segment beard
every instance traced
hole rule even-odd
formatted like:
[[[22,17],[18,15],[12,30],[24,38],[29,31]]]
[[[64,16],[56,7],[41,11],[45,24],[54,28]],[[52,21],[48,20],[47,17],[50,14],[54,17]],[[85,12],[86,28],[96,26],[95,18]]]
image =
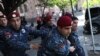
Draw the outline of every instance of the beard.
[[[19,30],[20,28],[20,26],[14,26],[12,27],[16,30]]]

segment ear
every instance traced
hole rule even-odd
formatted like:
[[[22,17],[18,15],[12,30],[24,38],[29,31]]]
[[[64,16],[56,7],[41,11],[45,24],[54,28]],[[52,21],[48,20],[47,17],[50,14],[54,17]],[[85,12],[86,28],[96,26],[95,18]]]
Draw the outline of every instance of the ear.
[[[60,32],[62,28],[63,27],[58,26],[57,27]]]

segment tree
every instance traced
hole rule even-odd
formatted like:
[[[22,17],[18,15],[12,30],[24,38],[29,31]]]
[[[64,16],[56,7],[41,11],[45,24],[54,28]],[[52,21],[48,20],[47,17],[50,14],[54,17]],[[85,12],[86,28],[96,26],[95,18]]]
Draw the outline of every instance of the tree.
[[[2,11],[6,16],[11,12],[12,12],[17,9],[17,7],[24,3],[24,2],[28,0],[1,0],[0,3],[1,3],[0,6],[0,11]]]
[[[51,7],[55,5],[57,5],[63,12],[64,10],[64,9],[66,6],[70,6],[70,0],[39,0],[43,5]],[[72,4],[75,5],[77,2],[77,0],[72,0]],[[47,1],[47,2],[46,3],[46,1]]]
[[[100,5],[100,0],[87,0],[89,1],[88,4],[89,2],[89,7],[93,7],[99,5]],[[83,4],[83,7],[86,8],[87,8],[87,4],[86,0]]]

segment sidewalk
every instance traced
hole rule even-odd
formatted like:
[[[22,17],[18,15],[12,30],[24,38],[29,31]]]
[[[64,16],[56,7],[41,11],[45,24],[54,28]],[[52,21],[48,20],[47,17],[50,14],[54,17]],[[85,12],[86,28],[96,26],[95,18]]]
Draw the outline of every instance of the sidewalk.
[[[92,37],[91,35],[87,35],[83,34],[83,27],[85,19],[84,17],[84,13],[78,12],[74,14],[77,16],[78,16],[79,20],[79,24],[78,25],[79,27],[78,28],[79,38],[81,42],[82,43],[84,48],[87,55],[85,56],[100,56],[100,34],[94,35],[95,47],[95,48],[97,51],[97,53],[95,55],[93,51],[90,50],[93,50]]]
[[[96,55],[93,51],[88,51],[89,56],[100,56],[100,51],[97,51]]]

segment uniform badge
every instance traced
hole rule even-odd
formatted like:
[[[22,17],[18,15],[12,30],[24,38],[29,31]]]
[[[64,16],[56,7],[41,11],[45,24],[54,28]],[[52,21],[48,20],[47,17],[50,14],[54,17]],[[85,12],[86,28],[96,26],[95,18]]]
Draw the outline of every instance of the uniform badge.
[[[22,29],[22,33],[25,33],[26,32],[25,29]]]
[[[16,33],[14,36],[17,37]]]

